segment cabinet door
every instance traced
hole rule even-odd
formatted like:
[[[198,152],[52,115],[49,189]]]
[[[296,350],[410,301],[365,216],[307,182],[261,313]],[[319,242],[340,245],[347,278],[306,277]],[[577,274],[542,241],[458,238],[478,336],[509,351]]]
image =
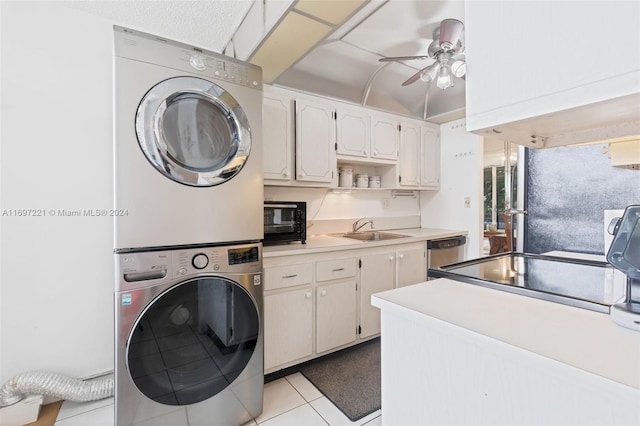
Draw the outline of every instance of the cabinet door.
[[[313,350],[312,332],[313,328],[313,291],[311,287],[304,288],[273,294],[267,294],[264,298],[264,329],[265,333],[264,346],[264,367],[268,369],[303,358],[311,355]]]
[[[422,126],[422,169],[421,186],[425,188],[436,189],[440,189],[440,140],[438,128],[426,126]]]
[[[381,115],[375,115],[371,117],[371,150],[370,157],[374,159],[384,159],[397,160],[398,142],[399,138],[398,121],[391,116]]]
[[[335,155],[335,122],[333,109],[324,105],[303,100],[296,100],[296,180],[303,182],[315,182],[332,184],[334,176],[334,171],[337,167]]]
[[[426,281],[426,243],[414,246],[408,246],[397,251],[397,287],[401,287]]]
[[[362,256],[360,304],[360,322],[361,330],[360,337],[364,338],[370,336],[380,333],[380,314],[379,310],[371,305],[371,295],[375,293],[395,288],[395,274],[396,268],[395,251],[393,252],[368,255]]]
[[[420,164],[421,166],[420,155],[421,152],[420,147],[420,126],[412,123],[402,122],[400,133],[400,157],[399,180],[399,185],[405,187],[418,187],[420,183]]]
[[[356,309],[356,282],[354,278],[350,280],[319,286],[316,289],[316,352],[319,353],[353,342],[356,338],[356,320],[357,316]]]
[[[337,155],[347,155],[357,157],[369,157],[370,131],[370,127],[369,116],[364,109],[346,108],[341,107],[336,110],[337,118],[336,122],[337,130]]]
[[[293,162],[292,161],[292,153],[293,149],[292,138],[293,128],[291,106],[291,100],[289,97],[265,93],[263,103],[263,152],[264,178],[274,180],[290,180]]]

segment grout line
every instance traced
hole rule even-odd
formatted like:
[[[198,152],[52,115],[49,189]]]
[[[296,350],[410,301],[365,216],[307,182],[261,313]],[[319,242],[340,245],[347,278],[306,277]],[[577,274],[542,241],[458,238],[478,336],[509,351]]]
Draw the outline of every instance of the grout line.
[[[300,373],[302,377],[306,380],[317,390],[320,395],[320,396],[317,397],[311,400],[307,400],[307,399],[296,387],[292,382],[288,380],[286,375],[284,378],[305,401],[307,403],[311,403],[309,402],[314,401],[321,398],[325,396],[310,381]]]
[[[327,419],[316,409],[315,408],[312,404],[309,404],[314,411],[320,416],[327,425],[331,426],[328,419]],[[322,396],[325,398],[326,398],[324,395]],[[319,397],[318,399],[320,399]],[[329,402],[331,402],[330,400]]]

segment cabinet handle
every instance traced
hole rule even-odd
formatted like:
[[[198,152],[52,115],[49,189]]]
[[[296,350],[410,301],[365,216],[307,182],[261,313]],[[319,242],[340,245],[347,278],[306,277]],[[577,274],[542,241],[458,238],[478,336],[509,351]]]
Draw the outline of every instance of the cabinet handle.
[[[282,279],[292,278],[297,277],[297,274],[291,274],[293,275],[288,275],[282,276]]]
[[[344,269],[343,267],[341,268],[332,269],[332,272],[336,272],[343,271]]]
[[[368,155],[368,154],[367,150],[363,150],[363,155],[366,155],[364,156]]]
[[[309,292],[308,292],[306,293],[305,294],[305,299],[310,299],[312,296],[313,295]]]
[[[374,151],[372,155],[375,156],[379,155],[378,154],[377,151]]]
[[[290,176],[290,172],[287,170],[282,173],[282,174],[284,177],[288,177]]]
[[[298,174],[299,179],[300,178],[304,178],[306,175],[306,174],[302,172]]]
[[[326,290],[322,290],[320,294],[322,295],[320,296],[324,296],[328,293],[327,292]]]
[[[390,256],[388,260],[391,261],[395,260],[394,259],[394,256]]]
[[[404,257],[404,254],[399,254],[398,256],[401,261]]]

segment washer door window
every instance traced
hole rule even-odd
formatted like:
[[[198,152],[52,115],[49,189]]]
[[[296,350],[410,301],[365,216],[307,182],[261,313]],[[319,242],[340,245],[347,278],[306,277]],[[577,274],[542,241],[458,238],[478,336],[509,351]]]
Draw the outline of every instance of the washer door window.
[[[211,186],[223,183],[237,174],[247,160],[251,150],[251,135],[249,123],[245,113],[236,100],[226,91],[214,83],[204,79],[192,77],[176,77],[162,81],[146,93],[138,108],[136,116],[136,131],[139,143],[146,157],[157,170],[174,181],[191,186]]]
[[[173,287],[160,295],[152,301],[135,323],[127,343],[127,360],[128,370],[134,383],[143,394],[156,402],[171,405],[187,405],[205,400],[221,392],[235,380],[248,364],[255,350],[260,326],[257,308],[248,292],[232,281],[220,278],[202,278],[188,281]]]

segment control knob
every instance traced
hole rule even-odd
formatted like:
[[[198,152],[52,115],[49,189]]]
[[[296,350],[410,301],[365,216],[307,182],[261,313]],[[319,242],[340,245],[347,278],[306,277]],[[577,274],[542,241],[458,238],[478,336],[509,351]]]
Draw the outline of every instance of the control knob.
[[[209,262],[209,259],[206,254],[202,253],[200,253],[193,256],[192,260],[192,264],[195,268],[200,270],[206,268]]]
[[[207,64],[206,60],[203,56],[196,54],[191,56],[189,62],[192,67],[197,70],[202,71],[206,69]]]

